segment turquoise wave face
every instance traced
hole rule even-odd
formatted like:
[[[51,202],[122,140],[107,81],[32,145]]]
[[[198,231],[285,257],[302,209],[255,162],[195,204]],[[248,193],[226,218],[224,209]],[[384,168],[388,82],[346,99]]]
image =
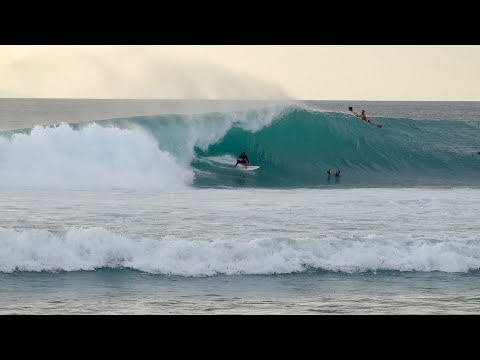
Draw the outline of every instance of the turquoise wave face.
[[[196,149],[196,158],[191,164],[200,171],[195,182],[199,186],[227,186],[246,185],[258,187],[317,187],[337,185],[352,186],[443,186],[460,185],[473,186],[480,185],[480,147],[479,134],[475,125],[459,121],[426,121],[402,119],[374,119],[375,122],[384,124],[383,128],[377,128],[348,115],[336,113],[314,113],[303,110],[295,110],[276,119],[271,125],[253,133],[237,127],[230,129],[222,139],[205,150]],[[254,173],[238,173],[216,159],[227,159],[228,154],[234,157],[242,151],[247,151],[252,164],[262,166]],[[329,168],[333,173],[339,168],[342,174],[340,178],[326,176]]]
[[[476,186],[480,186],[480,130],[477,123],[462,121],[379,118],[371,119],[376,123],[381,123],[384,127],[378,128],[370,125],[349,114],[330,112],[318,112],[296,107],[274,107],[240,112],[213,113],[197,115],[168,115],[117,119],[95,122],[103,127],[139,130],[158,144],[159,149],[170,154],[180,167],[192,169],[196,175],[192,185],[199,187],[236,187],[241,186],[265,188],[334,187]],[[233,168],[236,158],[242,151],[246,151],[252,165],[259,165],[260,169],[251,172],[239,171]],[[128,154],[132,158],[143,156],[150,150],[136,148],[139,154]],[[337,169],[341,170],[341,177],[327,176],[328,169],[335,173]],[[70,124],[76,131],[90,124]],[[131,142],[126,141],[118,144],[122,149]],[[146,164],[139,168],[131,167],[140,171],[148,166]],[[4,132],[3,136],[12,136],[12,132]],[[165,167],[164,171],[168,172],[170,168]]]

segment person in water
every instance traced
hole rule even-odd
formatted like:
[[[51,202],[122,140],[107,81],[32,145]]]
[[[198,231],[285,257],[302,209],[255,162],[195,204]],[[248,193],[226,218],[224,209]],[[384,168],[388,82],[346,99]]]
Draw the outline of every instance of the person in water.
[[[353,112],[352,108],[349,108],[349,109],[355,116],[360,118],[365,121],[370,123],[370,121],[367,117],[365,113],[365,109],[364,111],[363,109],[360,115],[354,112]]]
[[[336,177],[340,177],[340,170],[337,170],[337,172],[335,174]]]
[[[328,176],[331,176],[332,172],[330,168],[327,172]]]
[[[234,167],[236,168],[239,163],[244,164],[246,168],[247,167],[247,163],[249,163],[249,161],[248,157],[245,152],[244,150],[239,156],[238,155],[237,161]]]

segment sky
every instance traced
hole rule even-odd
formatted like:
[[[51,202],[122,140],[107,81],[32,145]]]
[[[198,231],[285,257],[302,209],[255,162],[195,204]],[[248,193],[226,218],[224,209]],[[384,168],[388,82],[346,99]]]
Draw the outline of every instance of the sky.
[[[241,45],[176,45],[134,46],[24,45],[18,46],[0,45],[0,97],[28,98],[183,99],[280,99],[313,100],[444,101],[480,101],[480,46],[386,45],[328,45],[323,46]]]

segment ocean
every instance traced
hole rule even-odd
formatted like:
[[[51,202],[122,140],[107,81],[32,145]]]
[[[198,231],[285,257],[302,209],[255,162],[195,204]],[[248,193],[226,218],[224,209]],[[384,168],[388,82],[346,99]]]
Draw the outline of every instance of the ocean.
[[[0,99],[0,314],[480,314],[480,102],[268,101]],[[260,165],[258,170],[246,172],[232,168],[238,155],[245,150],[252,165]],[[364,108],[371,121],[382,125],[382,129],[372,126],[347,113],[350,105],[359,113]],[[341,170],[341,177],[327,176],[328,170]]]

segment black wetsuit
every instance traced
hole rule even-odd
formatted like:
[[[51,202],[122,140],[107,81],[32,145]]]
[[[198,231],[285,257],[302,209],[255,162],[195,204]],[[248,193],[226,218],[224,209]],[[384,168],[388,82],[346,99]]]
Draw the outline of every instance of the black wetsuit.
[[[247,165],[247,161],[249,164],[249,160],[248,157],[245,152],[241,152],[243,153],[239,155],[236,162],[235,167],[240,163],[245,165],[246,168]]]

